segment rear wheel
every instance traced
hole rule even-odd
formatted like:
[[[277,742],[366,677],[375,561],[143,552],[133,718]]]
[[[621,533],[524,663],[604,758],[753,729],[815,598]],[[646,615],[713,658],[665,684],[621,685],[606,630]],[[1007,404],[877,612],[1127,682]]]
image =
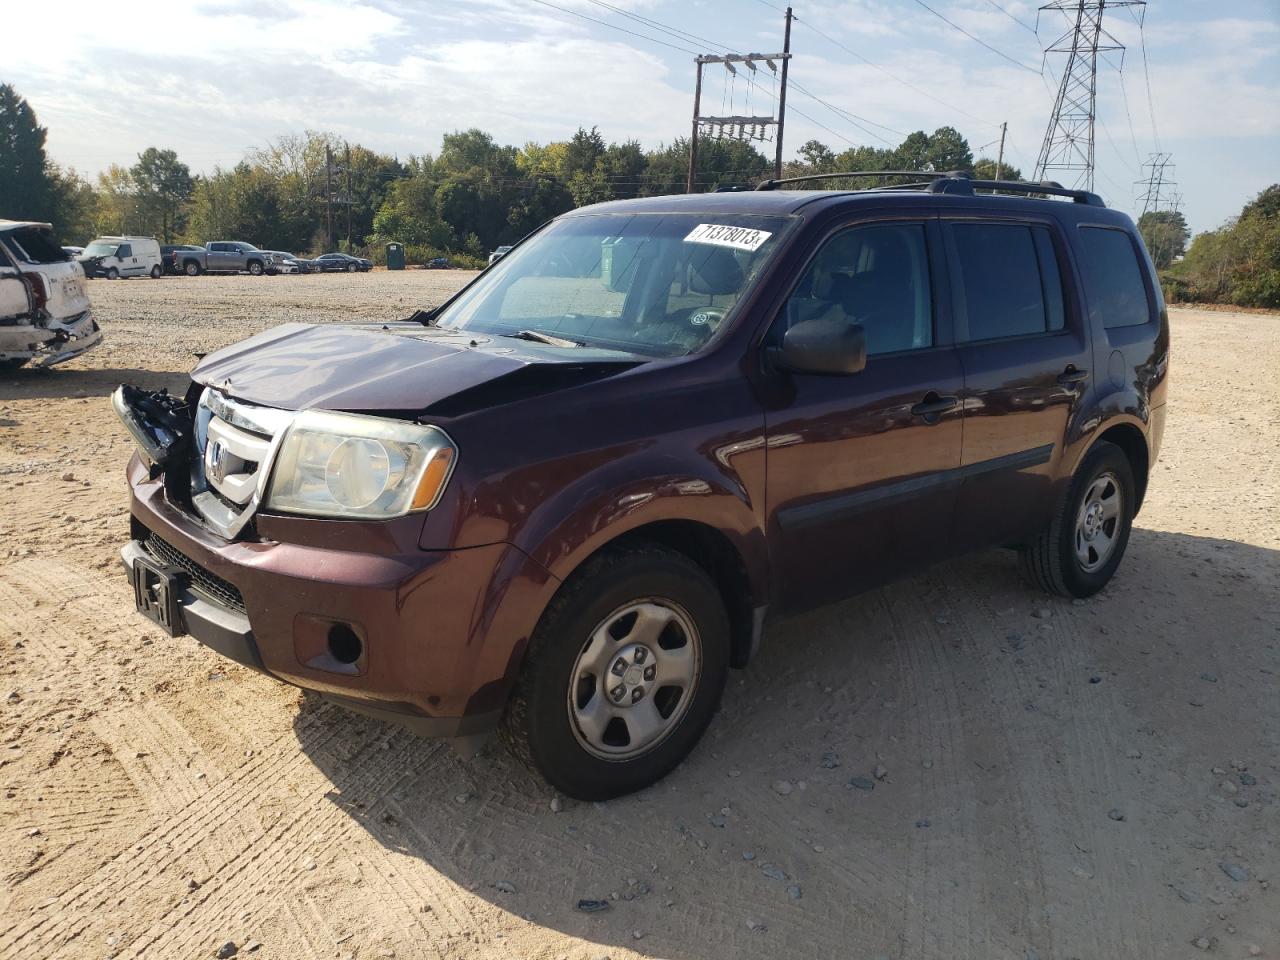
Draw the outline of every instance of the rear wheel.
[[[200,265],[194,260],[186,261],[183,268],[186,275],[190,277],[194,277],[199,275],[201,271]]]
[[[729,666],[729,625],[720,594],[704,570],[682,554],[653,544],[609,551],[592,560],[563,586],[544,614],[534,634],[524,669],[504,716],[501,735],[511,750],[563,793],[584,800],[606,799],[638,790],[662,778],[687,756],[705,731],[719,703]]]
[[[1093,447],[1079,466],[1049,525],[1035,538],[1020,550],[1022,569],[1031,583],[1048,592],[1070,597],[1087,597],[1102,589],[1116,572],[1125,552],[1136,505],[1135,484],[1131,464],[1122,449],[1104,440]]]
[[[159,279],[162,275],[163,272],[161,267],[159,265],[155,265],[150,272],[151,279]]]

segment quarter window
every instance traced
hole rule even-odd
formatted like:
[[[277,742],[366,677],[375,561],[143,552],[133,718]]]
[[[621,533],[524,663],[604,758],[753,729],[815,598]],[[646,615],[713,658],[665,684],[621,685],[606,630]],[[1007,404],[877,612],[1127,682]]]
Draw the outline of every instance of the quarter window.
[[[868,356],[930,347],[933,343],[933,310],[926,239],[923,223],[862,225],[842,232],[827,242],[807,269],[786,306],[780,333],[791,326],[813,319],[837,319],[859,324],[864,328]]]
[[[959,296],[962,340],[980,341],[1038,334],[1062,330],[1065,320],[1061,277],[1051,236],[1045,227],[1004,223],[957,223],[952,226],[959,269]]]
[[[1148,322],[1151,316],[1151,306],[1134,245],[1129,235],[1125,231],[1096,227],[1082,227],[1080,231],[1085,264],[1084,280],[1091,318],[1102,320],[1105,329],[1140,325]]]

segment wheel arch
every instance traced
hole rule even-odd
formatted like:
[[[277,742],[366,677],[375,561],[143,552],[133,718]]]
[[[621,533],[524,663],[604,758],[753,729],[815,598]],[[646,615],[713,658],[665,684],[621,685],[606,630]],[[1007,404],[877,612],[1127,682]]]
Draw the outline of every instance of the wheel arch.
[[[1151,456],[1146,433],[1136,423],[1125,421],[1111,423],[1102,428],[1081,455],[1078,465],[1099,442],[1108,442],[1120,448],[1128,460],[1133,472],[1136,496],[1135,515],[1141,509],[1147,489]]]

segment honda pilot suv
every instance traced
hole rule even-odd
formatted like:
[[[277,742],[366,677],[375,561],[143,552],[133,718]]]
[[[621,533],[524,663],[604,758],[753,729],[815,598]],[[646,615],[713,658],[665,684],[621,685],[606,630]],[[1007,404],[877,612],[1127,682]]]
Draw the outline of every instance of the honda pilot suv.
[[[1086,597],[1104,587],[1118,568],[1163,434],[1169,345],[1168,318],[1149,258],[1131,220],[1084,191],[929,174],[906,188],[827,191],[768,189],[611,202],[562,215],[524,240],[441,307],[387,324],[287,324],[202,358],[183,398],[122,386],[113,403],[140,447],[128,467],[133,537],[123,550],[137,609],[174,635],[189,634],[227,657],[352,708],[434,736],[466,737],[497,729],[510,748],[567,795],[608,798],[654,783],[690,753],[713,717],[730,669],[749,662],[769,618],[830,602],[968,551],[1013,545],[1032,584],[1065,597]]]

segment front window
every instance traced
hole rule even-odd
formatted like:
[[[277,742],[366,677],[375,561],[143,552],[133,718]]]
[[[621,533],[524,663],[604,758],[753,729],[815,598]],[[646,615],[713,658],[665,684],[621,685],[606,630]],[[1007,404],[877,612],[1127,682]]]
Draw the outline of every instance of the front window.
[[[118,248],[118,244],[99,241],[95,241],[85,248],[84,254],[89,257],[102,257],[115,256]]]
[[[439,316],[437,323],[445,328],[529,339],[542,335],[579,345],[653,356],[681,356],[700,350],[714,335],[777,248],[792,222],[791,218],[711,214],[619,214],[578,215],[555,222],[507,254]]]

